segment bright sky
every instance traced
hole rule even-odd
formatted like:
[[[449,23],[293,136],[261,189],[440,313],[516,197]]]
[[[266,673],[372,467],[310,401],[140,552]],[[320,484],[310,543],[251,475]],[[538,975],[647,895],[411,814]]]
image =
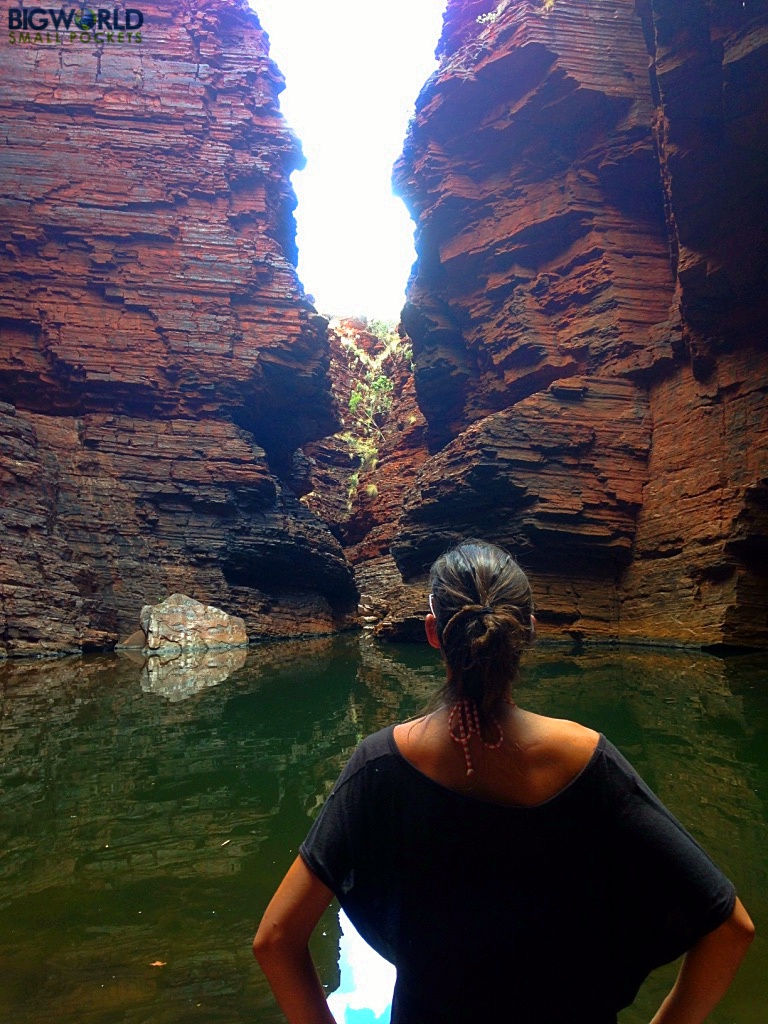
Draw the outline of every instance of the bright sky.
[[[287,80],[280,98],[282,112],[301,141],[308,167],[291,178],[299,201],[297,212],[300,280],[322,314],[360,315],[396,321],[404,301],[404,289],[413,260],[413,225],[401,200],[391,194],[391,167],[400,153],[417,94],[436,66],[434,52],[440,33],[446,0],[389,0],[376,4],[365,0],[249,0],[270,37],[271,55]]]

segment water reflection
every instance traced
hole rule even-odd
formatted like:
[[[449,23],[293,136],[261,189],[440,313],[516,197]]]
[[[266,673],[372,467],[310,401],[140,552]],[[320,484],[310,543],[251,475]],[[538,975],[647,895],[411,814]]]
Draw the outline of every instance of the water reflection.
[[[359,935],[343,911],[339,912],[339,920],[341,931],[339,955],[340,981],[338,989],[329,996],[328,1003],[338,1024],[387,1024],[391,1010],[391,1003],[396,971],[389,963],[375,953]]]
[[[439,664],[427,647],[391,648],[355,636],[253,647],[225,681],[212,685],[213,675],[159,691],[147,687],[140,666],[123,657],[70,659],[0,665],[0,753],[0,1019],[63,1024],[177,1024],[188,1021],[271,1024],[282,1019],[250,954],[250,941],[259,916],[354,745],[369,731],[419,711],[440,678]],[[576,656],[541,648],[521,688],[520,702],[534,710],[578,719],[608,734],[733,877],[759,926],[768,922],[768,842],[765,803],[768,786],[768,672],[761,660],[677,653],[596,651]],[[362,967],[350,931],[329,910],[313,940],[313,952],[341,1015],[369,1010],[353,1024],[369,1024],[387,1016],[380,989],[367,995],[358,979],[373,974]],[[712,1021],[752,1024],[763,1020],[768,988],[764,975],[765,941],[761,934],[732,994]],[[663,980],[654,980],[622,1024],[646,1022]]]
[[[156,655],[143,659],[140,681],[143,691],[158,693],[172,701],[183,700],[208,687],[220,684],[245,665],[248,653],[246,647],[224,649],[184,650],[172,656]],[[129,653],[121,656],[131,658]]]

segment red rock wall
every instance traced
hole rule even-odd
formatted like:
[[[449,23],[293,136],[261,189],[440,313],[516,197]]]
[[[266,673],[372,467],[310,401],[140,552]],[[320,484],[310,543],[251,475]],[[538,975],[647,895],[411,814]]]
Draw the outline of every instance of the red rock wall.
[[[765,341],[768,318],[768,207],[765,201],[768,178],[768,18],[755,2],[680,5],[667,0],[654,0],[653,4],[637,2],[652,46],[651,78],[657,100],[655,124],[676,289],[672,309],[681,316],[683,349],[672,367],[649,378],[648,393],[654,420],[653,447],[643,505],[638,521],[635,558],[622,583],[621,633],[629,638],[649,636],[667,641],[765,645],[768,641],[768,357]]]
[[[402,320],[414,343],[416,389],[434,454],[408,494],[392,550],[403,575],[416,583],[438,550],[467,531],[509,543],[539,582],[540,617],[545,627],[577,636],[703,644],[766,644],[767,457],[765,314],[766,161],[767,28],[765,15],[753,5],[637,1],[458,3],[448,2],[439,69],[420,97],[394,180],[416,219],[417,262]]]
[[[177,0],[143,3],[142,43],[103,45],[11,45],[3,39],[0,99],[4,131],[0,209],[0,394],[3,444],[0,450],[3,544],[0,553],[0,647],[14,654],[110,644],[135,627],[141,605],[177,590],[244,616],[251,636],[295,633],[330,629],[356,594],[340,546],[282,483],[297,447],[337,426],[328,381],[326,322],[315,314],[296,277],[291,174],[302,155],[278,108],[282,76],[268,57],[268,40],[244,0]]]

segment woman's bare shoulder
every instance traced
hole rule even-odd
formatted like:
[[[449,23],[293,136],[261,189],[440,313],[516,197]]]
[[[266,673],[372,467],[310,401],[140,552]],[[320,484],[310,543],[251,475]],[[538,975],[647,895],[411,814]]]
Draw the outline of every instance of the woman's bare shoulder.
[[[566,770],[578,771],[589,762],[599,742],[600,734],[593,729],[571,720],[552,718],[522,711],[521,732],[521,740],[532,756],[537,760],[560,763]]]
[[[577,723],[533,714],[511,706],[500,723],[504,741],[500,748],[487,748],[476,741],[472,752],[475,774],[469,790],[477,798],[503,804],[531,806],[549,799],[571,782],[588,763],[599,740],[599,733]],[[468,791],[466,769],[463,754],[449,736],[446,715],[431,715],[395,726],[394,733],[395,742],[402,755],[424,774],[450,789],[462,792]]]

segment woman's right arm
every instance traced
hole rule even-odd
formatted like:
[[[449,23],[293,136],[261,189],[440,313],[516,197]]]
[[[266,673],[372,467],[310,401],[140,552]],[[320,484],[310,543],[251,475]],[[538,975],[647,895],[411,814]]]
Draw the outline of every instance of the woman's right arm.
[[[311,958],[308,947],[309,938],[323,912],[330,904],[334,894],[309,869],[301,858],[297,857],[272,899],[264,914],[253,943],[253,951],[289,1024],[334,1024],[334,1019],[327,1005],[325,994]]]
[[[754,937],[754,926],[742,903],[737,899],[733,912],[728,919],[716,929],[702,937],[686,954],[675,984],[650,1024],[702,1024],[728,989]]]

